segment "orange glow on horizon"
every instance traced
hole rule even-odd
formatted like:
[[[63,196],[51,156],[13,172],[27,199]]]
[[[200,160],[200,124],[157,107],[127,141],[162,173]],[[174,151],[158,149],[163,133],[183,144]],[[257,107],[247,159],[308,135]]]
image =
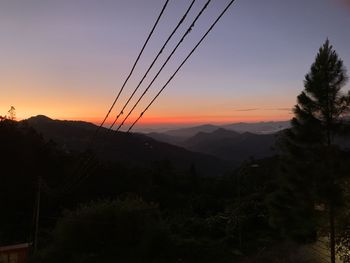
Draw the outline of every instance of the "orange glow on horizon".
[[[275,116],[265,116],[261,115],[247,116],[236,116],[195,116],[163,117],[146,117],[140,120],[139,124],[149,125],[152,124],[199,124],[203,123],[214,124],[218,124],[244,122],[251,122],[274,121],[278,121],[287,120],[291,117],[287,115]]]
[[[153,125],[176,124],[180,125],[201,124],[223,124],[243,122],[254,123],[254,122],[275,121],[283,121],[291,119],[290,114],[280,114],[282,115],[274,116],[263,115],[243,116],[187,116],[165,117],[159,117],[155,116],[149,117],[145,117],[139,121],[138,125]],[[49,118],[61,120],[80,121],[84,121],[93,123],[97,125],[101,123],[102,118],[92,117],[68,117],[48,116]],[[127,126],[130,125],[136,118],[132,118],[124,124]],[[111,125],[112,121],[111,119],[106,121],[106,126]],[[23,118],[17,115],[17,120],[22,120],[28,118]],[[120,123],[119,121],[116,125]]]

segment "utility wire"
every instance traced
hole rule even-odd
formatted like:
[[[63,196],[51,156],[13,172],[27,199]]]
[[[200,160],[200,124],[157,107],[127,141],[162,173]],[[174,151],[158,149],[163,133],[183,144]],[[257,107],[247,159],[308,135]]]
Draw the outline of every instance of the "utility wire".
[[[135,68],[138,62],[148,43],[153,33],[159,22],[159,21],[163,14],[168,4],[169,0],[166,0],[166,1],[159,15],[144,44],[135,62],[134,63],[130,72],[123,84],[116,97],[107,113],[105,117],[99,126],[96,130],[93,136],[91,141],[93,142],[93,141],[97,135],[97,134],[102,127],[105,123],[110,114],[113,109],[123,90],[129,79],[134,71]]]
[[[66,194],[70,194],[73,190],[73,189],[77,187],[84,181],[92,174],[96,171],[96,168],[98,168],[99,164],[95,162],[96,163],[92,163],[93,159],[94,158],[90,158],[87,163],[87,164],[82,172],[82,176],[81,176],[74,182],[69,186],[64,189],[64,193]]]
[[[165,48],[178,29],[184,21],[192,8],[196,0],[193,0],[188,8],[186,12],[180,20],[177,25],[172,32],[158,53],[149,67],[139,83],[138,84],[129,98],[118,115],[117,115],[115,119],[109,128],[110,129],[112,129],[115,124],[118,120],[121,115],[123,115],[125,109],[145,79],[150,71],[153,67],[155,63],[163,52]]]
[[[180,20],[175,28],[168,38],[165,43],[160,50],[148,69],[138,85],[128,100],[123,107],[121,111],[117,116],[113,123],[112,124],[109,128],[109,130],[111,130],[116,122],[123,113],[124,110],[127,106],[138,89],[150,71],[169,42],[178,29],[184,21],[188,14],[192,8],[196,0],[193,0],[183,16]],[[81,164],[79,168],[81,170],[86,171],[92,158],[86,158]],[[83,175],[77,179],[75,184],[79,184],[86,176]],[[192,22],[192,23],[190,28],[186,31],[186,35],[188,34],[190,30],[194,25],[194,24],[198,18]],[[66,187],[65,190],[68,189],[73,188],[71,187]],[[209,0],[204,9],[205,9],[208,4],[211,0]],[[103,124],[99,127],[99,129],[101,128]],[[109,115],[110,111],[109,111],[107,115]],[[163,10],[164,12],[164,6],[163,8],[162,12]],[[164,67],[166,65],[163,65],[163,69]],[[103,123],[105,122],[106,118],[105,119]],[[170,58],[168,58],[169,62]],[[158,76],[160,73],[159,71]],[[173,53],[175,52],[174,50]],[[155,78],[153,81],[154,82]]]
[[[162,71],[173,55],[185,38],[191,31],[197,21],[207,7],[211,1],[212,0],[208,0],[184,34],[181,39],[171,53],[163,64],[161,68],[148,86],[126,117],[123,121],[119,126],[116,132],[121,128],[125,121],[136,107],[153,83]],[[71,183],[75,185],[79,184],[86,179],[89,175],[90,174],[85,174],[84,176],[83,172],[88,170],[89,162],[90,164],[91,159],[88,158],[83,164],[82,162],[81,170],[83,171],[81,176],[77,178],[77,180],[73,183]],[[161,50],[154,61],[152,63],[150,67],[155,63],[155,61],[160,54],[163,50],[167,43],[168,42],[169,42],[171,37],[175,34],[175,32],[182,23],[192,7],[195,1],[193,1],[185,14],[166,42],[163,46]],[[116,119],[111,126],[110,129],[112,128],[117,120],[121,114],[119,114]],[[72,185],[71,187],[68,187],[64,190],[68,191],[72,189]],[[149,73],[150,68],[146,73],[145,75]],[[134,91],[134,93],[130,96],[133,96],[136,91]],[[131,98],[126,102],[128,103]],[[144,75],[144,77],[141,81],[146,77]],[[140,83],[138,86],[141,85]]]
[[[184,34],[171,53],[163,64],[162,66],[150,83],[139,98],[127,115],[116,130],[117,133],[137,106],[144,96],[148,91],[152,85],[164,68],[176,51],[186,37],[192,30],[192,29],[199,18],[203,13],[211,1],[212,0],[208,0],[203,7],[194,20]]]
[[[81,177],[85,170],[87,168],[92,165],[92,161],[94,160],[94,155],[90,154],[92,153],[88,153],[84,156],[79,158],[81,159],[80,160],[78,164],[74,170],[73,175],[77,175],[75,176],[71,176],[71,178],[65,178],[66,180],[60,186],[54,187],[49,186],[43,179],[42,181],[42,191],[46,194],[52,197],[56,198],[62,195],[65,195],[72,186],[76,184],[76,183]]]
[[[195,47],[190,53],[180,66],[156,96],[141,114],[140,116],[133,124],[129,129],[128,132],[132,129],[137,122],[153,103],[156,99],[169,83],[172,79],[178,72],[188,59],[194,52],[217,23],[235,1],[236,0],[232,0],[226,7],[209,29]],[[185,36],[190,33],[195,23],[206,8],[210,2],[212,0],[208,0],[207,2],[199,14],[186,32]],[[125,122],[132,112],[137,105],[136,103],[133,108],[128,114],[116,131],[118,131]],[[86,179],[89,175],[85,175],[87,176],[81,176],[81,178],[79,178],[77,183],[81,182],[81,181]],[[179,46],[182,41],[183,41],[184,37],[183,37],[175,49]],[[145,93],[144,91],[144,93],[141,97],[137,103],[142,99],[142,97]],[[174,53],[176,52],[174,50],[170,56]],[[148,88],[147,91],[150,87],[150,84]],[[162,71],[162,69],[165,65],[161,68]],[[169,60],[170,58],[166,59]],[[158,74],[157,73],[156,78]],[[150,83],[153,84],[153,82]]]
[[[200,45],[214,27],[222,17],[235,1],[236,0],[231,0],[230,2],[218,17],[196,45],[189,54],[183,61],[172,76],[169,79],[166,83],[161,89],[147,106],[141,113],[139,116],[133,123],[129,128],[127,132],[130,132],[137,122],[141,119],[144,114],[151,106],[163,91],[187,61],[195,51]]]
[[[96,138],[96,137],[98,133],[105,123],[110,114],[118,100],[128,81],[133,73],[138,62],[145,49],[159,22],[170,0],[166,0],[161,11],[146,40],[133,65],[131,70],[128,75],[119,91],[116,97],[108,111],[105,117],[101,123],[97,128],[92,136],[91,140],[88,144],[88,148],[90,147]],[[74,174],[77,174],[80,170],[84,170],[84,169],[88,164],[91,158],[87,157],[87,158],[80,160],[77,169],[78,171],[74,172]]]

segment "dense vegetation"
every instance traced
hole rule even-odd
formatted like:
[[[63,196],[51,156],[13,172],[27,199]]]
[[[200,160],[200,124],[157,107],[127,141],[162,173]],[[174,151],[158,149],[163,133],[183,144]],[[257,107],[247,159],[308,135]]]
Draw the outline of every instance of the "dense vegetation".
[[[224,262],[247,255],[255,254],[263,248],[273,245],[278,238],[277,232],[269,226],[265,198],[274,188],[274,171],[277,158],[255,162],[247,162],[236,172],[220,177],[203,177],[198,174],[194,165],[190,166],[185,174],[178,172],[169,161],[159,161],[147,167],[132,167],[126,163],[112,163],[106,164],[95,160],[95,168],[88,178],[76,184],[72,173],[83,156],[62,152],[56,144],[46,142],[31,128],[22,123],[7,120],[0,122],[0,133],[4,136],[2,158],[6,164],[1,176],[7,191],[2,191],[2,205],[8,212],[1,220],[1,244],[21,242],[31,239],[33,230],[33,211],[39,176],[43,178],[45,184],[42,188],[40,219],[39,245],[41,249],[37,257],[45,262],[55,261],[76,262],[77,256],[86,262],[96,262],[94,258],[100,258],[99,262],[110,262],[111,258],[122,257],[131,261],[176,261],[180,259],[186,262],[210,262],[220,260]],[[123,249],[123,255],[116,250],[106,253],[107,248],[116,244],[127,246],[128,242],[130,251]],[[113,236],[114,231],[125,231]]]

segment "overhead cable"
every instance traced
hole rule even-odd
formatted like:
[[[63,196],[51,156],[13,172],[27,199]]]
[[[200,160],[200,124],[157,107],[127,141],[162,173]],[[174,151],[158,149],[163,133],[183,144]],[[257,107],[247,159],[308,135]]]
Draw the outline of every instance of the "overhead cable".
[[[112,129],[115,124],[118,120],[120,116],[124,114],[124,111],[135,94],[147,76],[150,71],[153,67],[155,63],[163,52],[165,48],[178,29],[184,21],[191,9],[196,0],[193,0],[188,8],[186,12],[180,20],[177,25],[172,32],[158,53],[149,67],[139,83],[132,93],[127,101],[124,105],[120,112],[116,117],[112,124],[110,125],[109,129]]]
[[[110,114],[119,98],[127,83],[133,73],[138,62],[146,47],[148,43],[164,12],[170,0],[166,0],[166,1],[161,11],[146,40],[132,67],[132,68],[119,91],[116,97],[108,111],[105,117],[99,126],[96,130],[93,136],[91,141],[93,141],[99,131],[105,123]]]
[[[133,123],[129,128],[127,132],[130,132],[137,122],[141,119],[144,114],[151,106],[163,91],[175,76],[187,61],[191,56],[204,40],[210,32],[218,22],[231,6],[235,1],[236,0],[231,0],[224,10],[221,13],[208,30],[192,50],[189,54],[183,61],[172,76],[171,76],[165,84],[156,95],[143,111],[141,113],[139,116]]]
[[[123,120],[116,130],[117,133],[129,117],[140,102],[144,96],[148,91],[158,77],[178,48],[184,40],[192,30],[195,25],[197,21],[203,13],[208,6],[211,1],[212,0],[208,0],[198,14],[194,20],[186,31],[173,50],[161,67],[155,76],[134,105],[127,115]]]

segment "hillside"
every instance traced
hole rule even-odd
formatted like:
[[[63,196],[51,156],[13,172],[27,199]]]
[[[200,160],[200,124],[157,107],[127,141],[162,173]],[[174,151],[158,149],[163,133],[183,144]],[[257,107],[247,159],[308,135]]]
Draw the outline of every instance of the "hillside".
[[[225,125],[221,127],[226,129],[231,130],[242,133],[247,132],[259,134],[271,134],[285,129],[290,128],[290,121],[272,121],[268,122],[264,122],[248,123],[244,123],[244,122]]]
[[[185,148],[188,150],[212,155],[225,160],[228,160],[235,163],[239,163],[252,157],[258,159],[273,156],[275,153],[273,149],[276,139],[276,134],[256,134],[248,132],[241,133],[223,128],[217,128],[212,131],[206,132],[201,131],[192,136],[184,137],[178,137],[170,135],[167,133],[152,133],[147,135],[157,140],[165,142]],[[192,129],[188,129],[182,134],[190,134],[190,132],[200,129],[200,126]],[[172,131],[172,134],[181,134],[181,132],[176,133]]]
[[[237,162],[241,162],[250,158],[259,159],[275,155],[273,148],[276,138],[274,134],[263,135],[250,133],[246,132],[242,134],[220,128],[220,129],[210,133],[204,133],[202,132],[188,139],[181,144],[187,149],[198,152],[210,154],[220,158]]]
[[[212,132],[221,127],[219,126],[209,124],[197,126],[192,127],[170,130],[162,133],[173,137],[183,138],[187,138],[195,135],[200,132]]]
[[[180,147],[157,141],[147,136],[139,134],[128,134],[123,132],[115,133],[103,128],[100,132],[94,143],[91,147],[100,159],[112,162],[117,161],[128,162],[136,164],[146,164],[157,161],[170,160],[175,166],[181,169],[188,169],[194,163],[199,173],[207,176],[221,174],[228,167],[227,163],[215,157],[199,153],[195,153]],[[87,149],[87,145],[94,133],[97,127],[93,124],[79,121],[67,121],[53,120],[44,116],[36,116],[25,121],[43,135],[46,140],[53,140],[67,150],[80,152]]]
[[[270,134],[275,133],[282,130],[290,127],[290,121],[271,121],[269,122],[263,122],[247,123],[243,122],[221,125],[216,125],[208,124],[190,127],[184,128],[174,129],[162,132],[159,134],[170,136],[172,140],[176,138],[179,139],[188,138],[193,136],[200,132],[210,133],[220,128],[233,131],[240,133],[248,132],[252,133],[261,134]],[[169,138],[164,137],[168,140]]]

